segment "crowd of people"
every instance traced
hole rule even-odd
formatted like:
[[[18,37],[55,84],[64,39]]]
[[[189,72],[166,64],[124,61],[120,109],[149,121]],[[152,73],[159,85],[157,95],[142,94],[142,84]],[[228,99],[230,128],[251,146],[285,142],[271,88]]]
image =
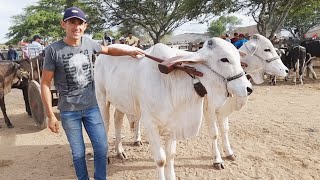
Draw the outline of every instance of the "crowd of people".
[[[105,32],[104,37],[105,45],[116,44],[114,43],[126,44],[130,46],[139,47],[140,47],[140,40],[130,32],[128,33],[126,37],[120,37],[117,42],[117,40],[109,36],[107,32]]]
[[[249,41],[250,37],[249,33],[241,34],[243,33],[238,34],[240,33],[235,32],[233,38],[231,38],[229,34],[225,34],[222,38],[231,43],[238,49],[246,42]]]
[[[34,35],[32,40],[31,43],[25,45],[18,50],[22,53],[17,52],[19,51],[11,45],[7,46],[9,47],[9,49],[2,52],[0,50],[0,60],[12,60],[14,61],[22,59],[30,59],[35,57],[38,56],[43,53],[44,49],[43,41],[42,40],[41,36],[37,35]],[[4,54],[5,51],[7,51],[6,56]]]

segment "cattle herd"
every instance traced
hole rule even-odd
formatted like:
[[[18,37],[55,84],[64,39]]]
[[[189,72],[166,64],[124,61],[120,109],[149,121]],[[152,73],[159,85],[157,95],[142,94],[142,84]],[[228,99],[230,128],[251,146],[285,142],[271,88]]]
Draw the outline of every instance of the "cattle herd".
[[[105,121],[107,133],[109,129],[110,109],[110,104],[116,108],[114,120],[116,136],[115,149],[118,157],[127,158],[121,143],[121,130],[124,114],[126,114],[131,125],[135,132],[134,145],[141,145],[140,122],[146,130],[153,157],[157,167],[157,176],[161,179],[175,179],[174,163],[177,141],[196,136],[199,132],[203,118],[208,126],[208,134],[212,142],[212,151],[213,167],[219,170],[224,168],[223,161],[218,145],[218,130],[221,130],[222,148],[228,159],[234,161],[236,157],[231,148],[228,136],[229,126],[228,118],[233,112],[238,111],[247,103],[248,97],[253,91],[251,80],[256,84],[264,83],[264,74],[272,75],[271,84],[276,85],[276,77],[285,77],[289,75],[289,70],[293,69],[294,75],[293,81],[296,82],[295,74],[299,69],[299,81],[303,83],[303,71],[308,67],[312,73],[314,78],[316,78],[312,65],[314,57],[320,57],[320,41],[316,40],[304,42],[289,49],[276,49],[268,39],[261,35],[256,34],[238,50],[231,44],[219,38],[213,38],[206,41],[201,49],[196,52],[189,52],[171,48],[161,43],[155,45],[146,50],[145,53],[180,65],[186,65],[203,73],[203,76],[195,76],[179,70],[175,70],[168,74],[159,73],[159,63],[155,62],[144,56],[137,61],[127,56],[119,57],[103,55],[99,55],[95,63],[95,71],[94,75],[96,87],[96,96],[102,116]],[[1,107],[7,128],[13,127],[6,113],[4,102],[4,95],[9,92],[12,87],[22,89],[26,105],[26,111],[31,115],[27,94],[27,87],[30,80],[40,81],[40,73],[33,71],[32,60],[22,60],[18,62],[1,61],[0,66],[1,77],[0,98]],[[206,95],[202,98],[196,91],[198,85],[205,89]],[[121,44],[112,44],[120,48],[128,49],[133,47]],[[164,147],[161,141],[161,135],[165,140]],[[40,62],[44,61],[42,56]]]

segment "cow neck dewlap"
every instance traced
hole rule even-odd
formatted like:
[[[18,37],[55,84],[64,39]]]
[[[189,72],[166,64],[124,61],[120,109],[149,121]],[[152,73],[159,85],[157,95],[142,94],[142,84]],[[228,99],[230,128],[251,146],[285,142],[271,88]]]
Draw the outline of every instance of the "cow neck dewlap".
[[[206,62],[202,63],[196,64],[194,66],[196,69],[204,74],[203,77],[197,77],[200,81],[206,88],[210,87],[219,88],[225,88],[226,86],[226,81],[215,73],[212,72],[204,63],[207,63]]]

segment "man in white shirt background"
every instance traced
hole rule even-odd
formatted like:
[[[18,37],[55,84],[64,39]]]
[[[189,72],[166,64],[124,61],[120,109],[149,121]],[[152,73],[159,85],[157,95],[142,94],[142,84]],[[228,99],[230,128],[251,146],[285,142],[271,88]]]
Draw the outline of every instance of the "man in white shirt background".
[[[31,59],[39,55],[43,52],[44,48],[42,44],[41,43],[42,38],[38,35],[35,35],[33,38],[33,40],[31,44],[29,44],[27,48],[28,48],[28,58]]]

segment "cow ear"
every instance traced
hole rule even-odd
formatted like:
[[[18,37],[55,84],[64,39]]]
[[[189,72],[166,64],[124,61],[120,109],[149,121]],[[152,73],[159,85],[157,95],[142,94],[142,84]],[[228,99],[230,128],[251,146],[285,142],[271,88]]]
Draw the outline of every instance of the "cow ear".
[[[258,38],[258,36],[256,34],[252,36],[252,40],[253,39],[257,40]]]
[[[256,50],[258,49],[258,45],[254,42],[249,42],[251,41],[248,42],[244,44],[247,48],[248,49],[250,54],[248,55],[253,56],[251,55],[255,54]]]

